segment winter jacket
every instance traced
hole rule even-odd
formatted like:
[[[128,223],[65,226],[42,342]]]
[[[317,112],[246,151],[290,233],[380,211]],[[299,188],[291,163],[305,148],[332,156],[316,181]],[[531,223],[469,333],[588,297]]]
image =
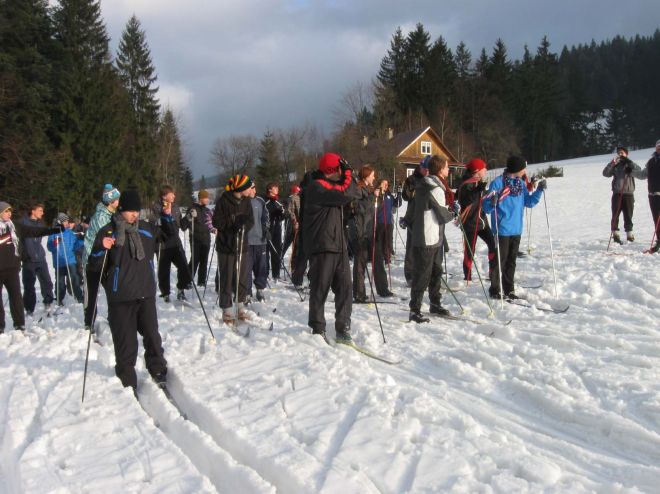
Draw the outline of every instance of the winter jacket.
[[[401,195],[397,194],[396,196],[387,191],[384,195],[379,196],[378,201],[378,209],[376,215],[378,225],[384,225],[382,224],[391,225],[393,222],[393,210],[398,208],[402,203]]]
[[[438,177],[430,175],[416,182],[414,201],[410,202],[412,225],[412,239],[414,247],[439,247],[444,241],[444,225],[452,220],[454,216],[447,207],[445,201],[445,189]]]
[[[186,231],[190,225],[189,220],[181,215],[180,209],[178,205],[172,203],[170,215],[163,213],[163,205],[162,201],[157,201],[152,205],[150,217],[150,223],[159,227],[160,231],[159,238],[162,240],[162,249],[182,248],[181,241],[179,235],[180,230]]]
[[[48,250],[52,253],[53,266],[63,267],[76,265],[76,253],[82,251],[84,244],[83,238],[67,227],[61,234],[53,234],[48,237],[47,246]]]
[[[338,182],[331,181],[324,177],[315,178],[307,187],[303,188],[304,194],[303,213],[303,241],[306,256],[321,253],[341,253],[347,250],[347,242],[343,222],[343,208],[353,200],[358,198],[358,189],[352,178],[351,170],[345,170]]]
[[[82,260],[83,264],[86,265],[98,232],[100,228],[110,222],[113,213],[108,209],[106,205],[101,202],[96,205],[96,210],[90,221],[88,230],[85,234],[84,243],[83,259]]]
[[[210,246],[211,240],[212,218],[212,211],[206,206],[196,203],[190,207],[186,214],[185,219],[189,226],[189,237],[193,237],[193,228],[194,230],[194,243],[196,244]],[[190,214],[193,209],[198,214],[193,218]]]
[[[521,190],[520,194],[516,196],[508,192],[511,188],[505,186],[503,174],[491,182],[489,189],[489,193],[484,198],[482,202],[482,207],[485,212],[491,214],[491,224],[494,234],[504,237],[511,236],[518,236],[522,234],[524,209],[525,207],[532,208],[540,201],[543,191],[539,189],[532,193],[529,192],[523,180],[519,177],[511,179],[521,183],[516,186],[520,186]],[[500,198],[496,208],[493,208],[490,198],[493,194],[498,194]],[[497,215],[497,222],[495,219],[495,210]]]
[[[289,198],[287,202],[287,210],[289,217],[293,223],[300,222],[300,194],[292,194]]]
[[[7,229],[4,234],[0,234],[0,271],[16,269],[20,269],[21,261],[22,244],[26,238],[40,237],[59,232],[58,228],[49,228],[42,226],[36,226],[28,225],[19,222],[15,224],[9,220],[15,229],[19,244],[18,253],[12,240],[10,231]]]
[[[267,241],[266,233],[268,229],[269,220],[269,216],[264,199],[258,196],[250,199],[254,222],[247,235],[247,240],[249,245],[266,245]]]
[[[470,174],[461,184],[457,190],[457,199],[461,207],[461,221],[466,229],[481,231],[489,226],[486,214],[481,206],[481,199],[486,187],[486,182],[471,177]]]
[[[648,161],[644,169],[637,171],[633,171],[633,177],[640,179],[648,179],[648,191],[649,195],[660,195],[660,154],[654,152],[652,156]]]
[[[267,196],[264,198],[269,217],[269,228],[272,238],[280,238],[282,233],[282,223],[288,214],[284,206],[277,198]]]
[[[237,235],[240,231],[242,225],[244,229],[244,237],[241,251],[244,253],[248,251],[248,233],[254,223],[254,218],[250,198],[244,197],[240,198],[236,198],[232,192],[226,192],[217,200],[213,216],[213,225],[218,231],[216,238],[216,248],[219,253],[230,254],[235,254],[238,252]]]
[[[33,237],[29,238],[25,238],[22,247],[22,258],[23,262],[38,263],[44,261],[46,258],[46,254],[40,237]],[[33,220],[27,216],[22,219],[21,223],[28,226],[37,227],[44,227],[43,221],[37,220]]]
[[[367,186],[357,188],[358,199],[353,204],[353,218],[355,225],[355,236],[357,241],[371,241],[374,234],[374,221],[375,197],[374,193],[369,191]]]
[[[156,251],[156,239],[158,231],[155,226],[145,221],[140,220],[138,224],[138,231],[145,255],[142,260],[138,260],[130,254],[129,241],[127,237],[124,247],[114,246],[107,251],[104,271],[101,275],[101,281],[104,287],[109,304],[152,298],[156,296],[156,285],[153,259]],[[91,269],[97,272],[101,270],[106,251],[102,244],[104,237],[114,237],[116,226],[113,218],[110,222],[102,227],[98,233],[88,260],[88,264]]]
[[[402,189],[402,194],[403,200],[408,202],[414,199],[416,185],[424,179],[426,175],[421,173],[421,167],[417,166],[412,174],[405,179]]]
[[[603,176],[608,177],[613,177],[612,182],[612,192],[619,194],[634,194],[635,188],[635,179],[632,177],[642,171],[639,166],[627,157],[620,157],[619,159],[613,160],[607,164],[603,171]],[[631,168],[632,172],[626,172],[626,168]]]

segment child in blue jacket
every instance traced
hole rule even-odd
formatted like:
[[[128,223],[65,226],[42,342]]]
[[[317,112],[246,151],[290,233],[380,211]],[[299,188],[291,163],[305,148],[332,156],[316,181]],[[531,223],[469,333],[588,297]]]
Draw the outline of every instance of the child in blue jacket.
[[[498,242],[499,255],[501,266],[502,287],[500,287],[500,267],[496,266],[491,275],[490,297],[500,299],[502,290],[507,299],[517,299],[514,289],[514,280],[516,265],[516,260],[523,228],[524,207],[532,208],[538,203],[547,185],[544,179],[538,182],[537,189],[531,194],[524,181],[526,162],[518,156],[512,156],[507,159],[507,165],[504,173],[491,182],[488,194],[484,196],[482,207],[485,212],[491,214],[491,225]]]
[[[68,277],[70,290],[73,290],[73,295],[78,303],[82,303],[83,301],[80,278],[76,266],[76,253],[81,251],[84,247],[84,239],[72,231],[74,224],[66,214],[60,212],[57,217],[57,223],[65,227],[62,233],[50,235],[47,242],[47,248],[52,253],[53,259],[53,265],[56,275],[58,305],[63,305],[63,300],[67,291],[66,281]]]

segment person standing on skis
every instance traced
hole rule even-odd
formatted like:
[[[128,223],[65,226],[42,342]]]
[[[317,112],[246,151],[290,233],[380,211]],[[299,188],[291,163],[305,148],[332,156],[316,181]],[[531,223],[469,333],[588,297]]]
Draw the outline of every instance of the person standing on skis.
[[[623,244],[619,234],[619,216],[623,212],[624,222],[624,228],[626,233],[627,241],[634,242],[633,223],[634,197],[635,183],[633,176],[638,174],[641,170],[639,166],[628,158],[628,149],[620,145],[617,149],[617,156],[606,165],[603,171],[603,176],[608,177],[612,177],[612,189],[611,208],[612,212],[611,227],[611,231],[612,241]]]
[[[654,235],[656,241],[654,245],[650,248],[649,252],[654,253],[660,251],[660,139],[655,143],[655,151],[646,164],[645,168],[639,172],[633,171],[633,177],[640,179],[648,179],[648,189],[649,203],[655,228]]]
[[[375,199],[380,190],[374,189],[375,173],[374,168],[367,164],[361,167],[358,175],[359,179],[357,183],[359,197],[354,203],[353,221],[355,226],[354,231],[355,238],[352,246],[353,252],[353,293],[354,303],[362,304],[367,303],[371,297],[367,297],[365,286],[365,270],[371,260],[373,243]]]

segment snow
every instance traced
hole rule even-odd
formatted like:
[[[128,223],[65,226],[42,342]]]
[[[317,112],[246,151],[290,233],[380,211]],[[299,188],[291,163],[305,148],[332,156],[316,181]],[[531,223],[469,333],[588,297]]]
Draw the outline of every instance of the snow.
[[[518,261],[517,285],[544,284],[540,289],[516,290],[541,307],[571,305],[564,315],[496,303],[492,319],[479,283],[462,283],[460,233],[455,227],[447,227],[451,249],[448,258],[449,282],[470,317],[486,320],[484,324],[439,320],[423,325],[408,324],[406,303],[378,305],[387,342],[383,342],[374,307],[354,306],[353,333],[358,344],[403,363],[393,366],[372,360],[350,349],[329,347],[307,332],[307,307],[285,283],[272,284],[266,304],[252,304],[252,310],[274,322],[274,331],[254,330],[246,339],[220,326],[212,287],[204,297],[216,338],[213,342],[200,309],[158,303],[159,321],[170,371],[168,384],[186,419],[147,378],[142,361],[138,361],[141,403],[114,376],[114,359],[103,294],[100,298],[101,345],[92,342],[84,404],[81,395],[87,335],[81,328],[82,308],[67,298],[65,311],[56,318],[29,318],[26,336],[9,329],[0,339],[0,492],[173,492],[282,493],[519,492],[657,492],[660,475],[660,279],[657,256],[640,253],[650,245],[653,229],[644,182],[638,181],[635,218],[637,242],[606,250],[609,235],[610,181],[600,174],[611,155],[553,163],[564,167],[565,177],[548,179],[547,210],[552,232],[559,298],[555,298],[544,201],[531,211],[531,236],[525,231],[520,248],[532,254]],[[401,241],[392,268],[393,289],[401,298],[408,295],[403,276]],[[643,166],[653,150],[632,151],[631,158]],[[485,248],[479,242],[480,272],[486,271]],[[450,295],[442,301],[455,314],[460,310]],[[328,328],[333,328],[333,308],[327,303]]]

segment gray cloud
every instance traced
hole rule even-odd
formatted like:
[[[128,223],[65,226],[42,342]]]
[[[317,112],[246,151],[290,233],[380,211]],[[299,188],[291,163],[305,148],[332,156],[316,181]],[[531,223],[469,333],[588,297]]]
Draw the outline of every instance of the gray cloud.
[[[559,52],[563,46],[598,41],[619,35],[651,34],[658,26],[660,2],[648,0],[631,0],[624,6],[615,0],[557,0],[550,2],[527,0],[456,0],[450,1],[414,0],[242,0],[102,0],[102,9],[114,51],[126,22],[133,13],[138,16],[145,30],[159,78],[162,103],[170,103],[181,117],[192,166],[196,176],[215,173],[209,162],[209,152],[215,138],[244,133],[260,136],[267,127],[286,127],[310,122],[329,132],[334,124],[332,109],[345,89],[357,81],[369,81],[374,77],[396,27],[401,26],[405,32],[421,21],[434,38],[441,34],[452,48],[463,40],[476,58],[484,46],[489,53],[497,38],[503,39],[512,57],[519,58],[526,43],[533,52],[543,36],[547,35],[554,51]]]

